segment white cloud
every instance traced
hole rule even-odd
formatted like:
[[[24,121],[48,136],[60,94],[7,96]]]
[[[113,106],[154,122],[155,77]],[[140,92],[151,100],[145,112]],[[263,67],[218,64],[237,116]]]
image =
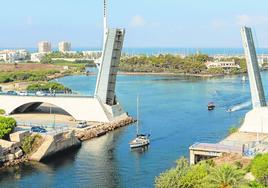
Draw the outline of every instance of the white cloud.
[[[140,15],[135,15],[131,20],[129,25],[132,27],[136,27],[134,28],[138,27],[142,27],[145,26],[146,22],[144,18]]]
[[[236,21],[238,25],[242,26],[250,24],[252,22],[252,18],[249,16],[245,14],[241,14],[243,15],[239,15],[236,17]]]
[[[237,25],[241,26],[248,25],[259,25],[268,24],[268,16],[266,15],[257,15],[251,16],[244,14],[240,15],[239,14],[236,18],[236,21]]]

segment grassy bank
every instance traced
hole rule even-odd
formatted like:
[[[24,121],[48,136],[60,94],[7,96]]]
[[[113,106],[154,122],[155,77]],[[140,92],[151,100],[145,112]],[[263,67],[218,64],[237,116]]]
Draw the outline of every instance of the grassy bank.
[[[0,72],[0,83],[7,83],[17,81],[46,81],[48,80],[48,76],[53,75],[57,74],[55,73],[61,73],[59,72],[61,71],[52,69],[50,70],[34,70],[24,71],[4,72]]]
[[[78,63],[78,64],[66,61],[56,61],[52,64],[30,63],[10,64],[12,63],[6,64],[0,64],[0,83],[21,82],[43,81],[47,81],[56,78],[68,75],[75,74],[80,74],[85,71],[85,68],[88,62]],[[68,67],[67,69],[64,67]]]

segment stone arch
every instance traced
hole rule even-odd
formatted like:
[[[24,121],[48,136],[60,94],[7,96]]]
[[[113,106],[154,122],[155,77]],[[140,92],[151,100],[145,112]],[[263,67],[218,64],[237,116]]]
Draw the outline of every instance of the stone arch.
[[[19,105],[10,110],[9,114],[11,114],[24,113],[29,112],[36,109],[41,106],[41,105],[45,103],[51,105],[60,109],[64,112],[64,115],[68,115],[73,117],[74,119],[74,117],[71,112],[67,112],[69,111],[65,109],[57,104],[48,103],[46,102],[36,101],[34,102],[26,102]]]

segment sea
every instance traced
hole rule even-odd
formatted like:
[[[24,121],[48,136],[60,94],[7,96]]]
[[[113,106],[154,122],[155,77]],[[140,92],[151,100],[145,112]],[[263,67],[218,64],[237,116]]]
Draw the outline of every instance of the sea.
[[[168,54],[176,54],[189,55],[193,54],[200,53],[211,55],[229,55],[227,56],[234,55],[242,55],[244,52],[242,48],[206,48],[202,47],[198,48],[198,47],[193,48],[189,48],[177,47],[179,48],[172,47],[174,48],[168,47],[155,47],[151,48],[149,47],[143,48],[139,48],[127,47],[123,49],[123,53],[129,55],[147,55]],[[100,51],[101,49],[102,48],[92,47],[75,47],[71,50],[79,52],[86,51]],[[24,48],[26,47],[16,48],[11,47],[9,48],[1,48],[0,46],[0,50],[9,49],[25,49],[30,52],[32,53],[37,52],[37,48],[31,47],[33,48]],[[268,48],[258,48],[256,49],[258,54],[268,54]],[[53,47],[52,51],[57,51],[58,49]]]
[[[243,75],[212,78],[200,78],[180,76],[124,75],[118,75],[116,91],[118,99],[125,109],[131,116],[136,117],[136,97],[140,97],[140,128],[142,132],[151,134],[151,144],[147,149],[139,150],[130,150],[129,143],[135,136],[136,130],[135,124],[122,128],[98,138],[84,142],[80,148],[67,151],[40,163],[27,163],[0,171],[0,187],[6,188],[11,187],[45,187],[118,188],[149,188],[154,187],[155,178],[162,172],[175,166],[175,162],[182,156],[189,157],[189,146],[197,142],[216,143],[227,136],[229,128],[239,126],[246,113],[251,109],[249,83],[241,81]],[[56,79],[61,83],[83,95],[93,95],[96,80],[96,76],[75,75]],[[262,77],[266,94],[268,89],[268,72],[262,72]],[[208,102],[213,102],[217,105],[214,111],[207,111]],[[225,111],[230,108],[234,109],[232,113]]]

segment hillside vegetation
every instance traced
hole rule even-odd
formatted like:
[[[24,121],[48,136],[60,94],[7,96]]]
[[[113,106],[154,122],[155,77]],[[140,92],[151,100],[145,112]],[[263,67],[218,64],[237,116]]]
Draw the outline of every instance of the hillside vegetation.
[[[261,188],[268,187],[268,154],[264,154],[262,155],[258,155],[253,159],[249,165],[243,165],[242,161],[235,161],[233,164],[233,161],[229,161],[229,163],[217,164],[212,160],[203,161],[195,165],[189,165],[189,162],[184,158],[179,159],[176,163],[176,166],[160,174],[155,180],[155,187],[158,188],[223,188]],[[250,173],[254,175],[255,180],[248,180],[245,176]]]
[[[121,60],[120,67],[120,71],[131,72],[152,72],[156,73],[167,72],[185,74],[210,74],[214,75],[219,74],[227,74],[222,68],[215,68],[207,69],[205,62],[209,61],[213,61],[215,59],[204,54],[197,54],[195,55],[190,55],[183,58],[181,56],[173,55],[146,56],[125,57]],[[236,64],[240,65],[241,69],[233,68],[228,70],[228,74],[246,73],[246,63],[244,59],[234,58],[229,59],[225,59],[220,60],[225,61],[235,60]]]

